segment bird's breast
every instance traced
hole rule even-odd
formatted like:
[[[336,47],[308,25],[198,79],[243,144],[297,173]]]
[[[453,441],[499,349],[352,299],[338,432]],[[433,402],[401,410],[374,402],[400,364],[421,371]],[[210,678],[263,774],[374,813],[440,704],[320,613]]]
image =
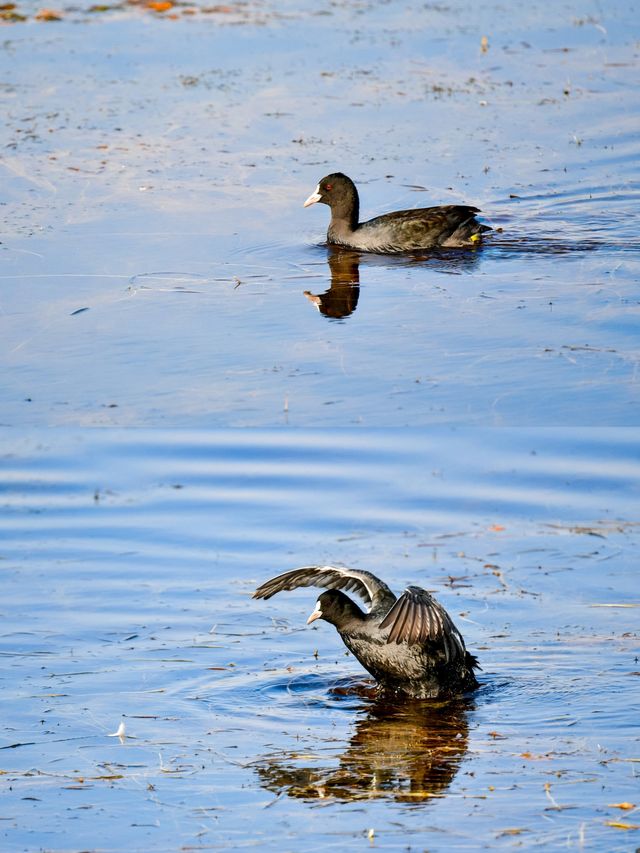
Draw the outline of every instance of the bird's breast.
[[[347,647],[365,668],[379,681],[402,679],[418,679],[424,677],[433,664],[424,648],[420,645],[410,646],[405,643],[387,643],[388,631],[381,631],[374,634],[364,632],[359,633],[340,634]]]

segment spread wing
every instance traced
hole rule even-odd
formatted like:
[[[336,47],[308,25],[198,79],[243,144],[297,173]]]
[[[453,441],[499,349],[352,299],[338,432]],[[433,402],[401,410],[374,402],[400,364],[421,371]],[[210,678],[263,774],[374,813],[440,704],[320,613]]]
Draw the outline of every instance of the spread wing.
[[[384,612],[393,606],[397,598],[387,585],[369,571],[330,566],[311,566],[296,569],[277,576],[265,582],[254,592],[253,597],[267,599],[279,592],[309,586],[327,589],[337,589],[353,593],[361,598],[373,610],[380,608]]]
[[[411,645],[429,641],[442,645],[447,662],[465,658],[466,650],[463,638],[446,611],[426,590],[410,585],[395,602],[381,623],[380,628],[390,628],[387,643],[400,643],[404,641]]]

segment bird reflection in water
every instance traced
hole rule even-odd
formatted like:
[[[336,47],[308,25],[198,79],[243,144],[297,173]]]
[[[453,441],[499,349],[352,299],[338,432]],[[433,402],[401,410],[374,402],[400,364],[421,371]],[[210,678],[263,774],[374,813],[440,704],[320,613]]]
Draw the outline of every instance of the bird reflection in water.
[[[317,307],[319,311],[329,318],[340,319],[350,315],[356,308],[359,296],[359,269],[360,253],[348,250],[340,250],[329,246],[328,260],[331,276],[331,288],[321,295],[315,295],[308,291],[304,291],[304,295]]]
[[[280,752],[261,759],[255,766],[263,786],[272,792],[302,799],[335,798],[346,801],[374,798],[387,798],[402,802],[420,802],[444,795],[456,775],[468,748],[468,715],[474,706],[471,698],[440,703],[422,700],[406,700],[399,704],[376,700],[355,724],[355,730],[344,752],[336,756],[338,763],[324,764],[326,742],[315,759],[307,750]]]
[[[315,305],[321,313],[331,319],[343,319],[354,312],[358,303],[360,292],[360,265],[363,260],[366,267],[413,268],[419,266],[441,273],[452,275],[471,272],[478,262],[482,247],[462,252],[454,250],[425,251],[392,255],[378,255],[370,253],[362,253],[327,245],[328,261],[331,277],[331,287],[322,294],[314,294],[309,291],[304,291],[304,295]]]

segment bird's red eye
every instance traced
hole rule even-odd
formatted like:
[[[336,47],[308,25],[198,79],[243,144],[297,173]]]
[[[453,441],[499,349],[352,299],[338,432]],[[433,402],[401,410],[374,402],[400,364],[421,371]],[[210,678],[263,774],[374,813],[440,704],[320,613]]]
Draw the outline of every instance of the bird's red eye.
[[[330,184],[326,184],[325,186],[325,190],[330,191],[332,190],[332,185]]]

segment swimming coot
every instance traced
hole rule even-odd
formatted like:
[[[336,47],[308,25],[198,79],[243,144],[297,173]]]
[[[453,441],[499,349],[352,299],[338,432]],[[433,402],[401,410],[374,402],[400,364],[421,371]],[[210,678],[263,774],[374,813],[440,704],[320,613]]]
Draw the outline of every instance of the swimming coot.
[[[393,212],[376,217],[363,223],[359,223],[359,196],[355,185],[349,177],[341,173],[334,173],[323,178],[315,190],[304,203],[305,208],[319,201],[331,207],[331,220],[327,235],[328,243],[366,252],[395,253],[442,247],[470,247],[479,244],[483,232],[490,231],[490,227],[478,222],[475,215],[480,212],[476,207],[461,205],[450,205]]]
[[[446,611],[428,591],[416,586],[409,586],[398,599],[387,585],[368,571],[330,566],[312,566],[292,570],[266,581],[255,592],[253,597],[267,599],[281,591],[310,586],[325,588],[307,622],[323,619],[334,625],[346,646],[379,683],[382,689],[416,698],[431,698],[459,695],[478,686],[473,669],[478,666],[476,658],[466,651],[464,640]],[[367,614],[341,590],[349,591],[360,597],[369,607]]]

